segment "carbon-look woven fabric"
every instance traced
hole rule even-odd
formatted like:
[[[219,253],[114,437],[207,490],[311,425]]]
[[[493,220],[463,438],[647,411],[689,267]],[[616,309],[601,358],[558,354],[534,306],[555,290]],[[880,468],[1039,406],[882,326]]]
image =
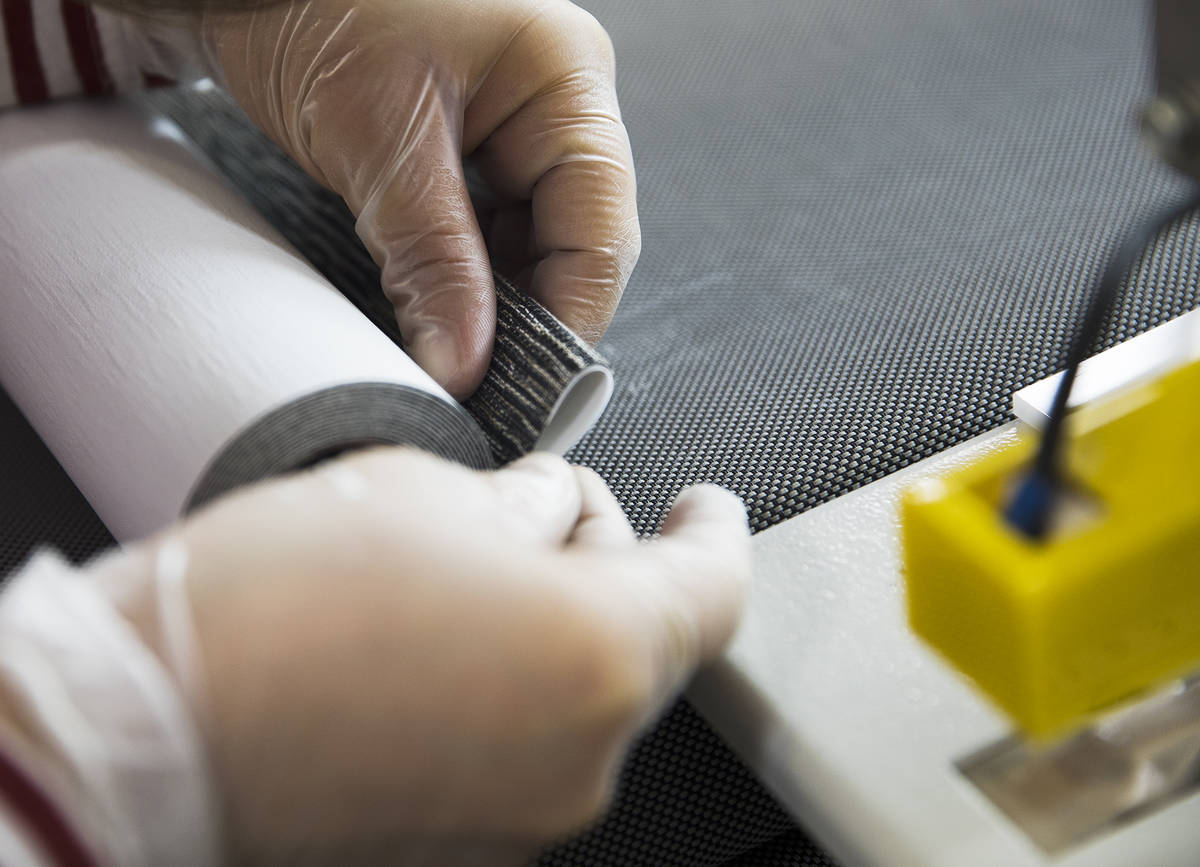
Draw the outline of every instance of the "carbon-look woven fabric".
[[[1004,421],[1011,391],[1054,370],[1076,304],[1117,236],[1140,215],[1180,192],[1179,182],[1139,150],[1133,123],[1135,107],[1148,94],[1151,63],[1145,9],[1131,0],[724,0],[584,0],[614,36],[622,103],[638,163],[645,252],[602,350],[617,371],[617,391],[607,416],[573,454],[608,479],[640,531],[652,530],[677,490],[699,479],[724,483],[745,497],[755,529],[762,529]],[[542,865],[717,865],[807,865],[823,863],[696,715],[680,704],[640,746],[625,772],[615,813],[591,833],[544,856]],[[1146,258],[1102,343],[1116,342],[1196,306],[1200,289],[1200,226],[1193,222],[1168,236]],[[97,541],[75,502],[62,493],[58,540]],[[49,534],[50,527],[18,520],[10,551],[22,551],[21,533]],[[6,496],[41,494],[28,473],[25,486],[4,480]]]
[[[37,546],[53,546],[75,563],[84,562],[100,551],[114,544],[112,536],[6,393],[0,388],[0,582],[25,561]],[[0,294],[0,312],[4,302]]]
[[[816,848],[799,829],[776,836],[765,843],[745,853],[734,861],[728,863],[727,867],[796,867],[837,867],[837,862],[829,855]]]
[[[607,417],[574,454],[613,483],[641,529],[650,529],[678,488],[699,479],[723,482],[744,495],[758,530],[996,425],[1006,418],[1011,391],[1055,370],[1074,309],[1123,228],[1180,192],[1180,181],[1146,154],[1137,143],[1136,109],[1150,92],[1151,57],[1146,4],[1124,0],[809,0],[801,1],[588,0],[616,43],[621,102],[638,166],[645,251],[603,350],[618,372],[617,392]],[[1136,277],[1102,344],[1109,345],[1197,305],[1200,229],[1195,220],[1160,243]]]

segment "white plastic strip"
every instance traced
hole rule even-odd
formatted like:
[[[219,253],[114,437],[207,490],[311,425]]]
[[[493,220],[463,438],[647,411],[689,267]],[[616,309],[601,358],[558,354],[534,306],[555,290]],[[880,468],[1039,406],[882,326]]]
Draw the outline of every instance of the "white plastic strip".
[[[1068,409],[1073,409],[1137,383],[1146,381],[1174,367],[1200,357],[1200,310],[1195,310],[1128,340],[1092,357],[1081,364],[1068,403]],[[1012,400],[1013,413],[1021,421],[1037,429],[1044,426],[1062,375],[1060,372],[1030,385],[1014,393]]]

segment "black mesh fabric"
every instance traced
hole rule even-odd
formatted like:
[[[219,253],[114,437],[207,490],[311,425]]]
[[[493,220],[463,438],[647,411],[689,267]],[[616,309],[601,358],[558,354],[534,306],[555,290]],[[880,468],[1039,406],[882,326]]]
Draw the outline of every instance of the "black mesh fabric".
[[[723,2],[596,0],[587,4],[608,27],[617,48],[620,94],[637,161],[645,245],[641,261],[603,349],[618,372],[617,396],[605,420],[575,454],[613,483],[640,529],[650,529],[678,488],[700,479],[725,483],[743,495],[758,530],[1001,423],[1012,391],[1054,370],[1073,310],[1123,229],[1180,192],[1180,181],[1139,148],[1134,113],[1151,88],[1147,9],[1127,0],[928,2],[924,0],[727,0]],[[1138,273],[1103,342],[1107,345],[1196,306],[1200,228],[1194,220],[1161,244]]]
[[[584,0],[614,36],[622,104],[638,163],[645,252],[602,350],[617,371],[617,389],[609,413],[572,455],[608,479],[640,532],[651,531],[678,490],[694,481],[719,481],[744,496],[755,530],[767,527],[996,425],[1006,419],[1011,391],[1054,370],[1074,309],[1119,234],[1145,212],[1181,194],[1181,182],[1139,150],[1132,118],[1148,92],[1151,64],[1145,8],[1128,0],[724,0]],[[825,863],[699,718],[682,703],[642,742],[624,772],[616,809],[599,827],[543,856],[542,865],[808,865]],[[1200,295],[1200,224],[1193,220],[1159,242],[1138,268],[1101,344],[1108,345],[1195,307]],[[38,448],[17,435],[16,472],[0,489],[8,501],[4,569],[38,537],[77,551],[104,542],[60,478],[47,488],[22,455]]]
[[[6,393],[0,388],[0,476],[0,581],[21,565],[38,546],[53,546],[76,564],[84,562],[100,551],[114,544],[112,536]]]
[[[681,701],[636,745],[619,780],[613,808],[599,825],[545,852],[538,867],[594,867],[599,864],[626,867],[662,867],[666,865],[719,864],[753,851],[763,842],[786,836],[796,827],[708,725],[686,702]],[[822,854],[800,831],[794,831],[798,845],[787,847],[792,852]],[[757,864],[761,867],[773,867],[773,851]]]
[[[837,867],[837,863],[828,855],[815,847],[802,831],[794,830],[775,837],[763,844],[745,853],[732,862],[727,863],[727,867]]]

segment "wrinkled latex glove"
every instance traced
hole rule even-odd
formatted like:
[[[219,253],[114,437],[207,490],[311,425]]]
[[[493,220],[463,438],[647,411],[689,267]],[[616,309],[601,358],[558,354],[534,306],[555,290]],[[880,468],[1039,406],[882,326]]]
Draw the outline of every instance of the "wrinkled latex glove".
[[[104,577],[124,612],[172,669],[195,707],[208,745],[235,863],[503,865],[521,863],[540,845],[598,816],[610,794],[616,768],[632,738],[681,687],[694,668],[719,652],[735,628],[748,576],[748,537],[742,504],[724,490],[700,486],[681,495],[655,541],[637,542],[615,500],[597,476],[540,453],[494,473],[476,473],[412,451],[378,449],[229,497],[126,557]],[[183,585],[190,613],[181,615],[177,588]]]
[[[358,218],[357,231],[382,269],[383,289],[394,305],[406,346],[421,365],[456,397],[468,396],[486,372],[495,326],[494,292],[488,255],[574,331],[594,343],[606,329],[641,248],[632,159],[615,92],[613,52],[607,34],[592,16],[566,0],[307,0],[233,14],[208,14],[203,27],[210,54],[229,90],[251,118],[312,175],[343,196]],[[467,188],[464,157],[491,191],[477,215]]]

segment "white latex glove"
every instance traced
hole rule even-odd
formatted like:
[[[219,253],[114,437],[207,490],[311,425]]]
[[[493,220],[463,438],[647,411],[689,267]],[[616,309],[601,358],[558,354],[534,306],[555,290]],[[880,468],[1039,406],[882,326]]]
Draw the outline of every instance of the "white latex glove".
[[[380,450],[329,463],[309,472],[236,494],[105,567],[101,582],[145,640],[173,671],[197,713],[211,759],[235,864],[520,864],[542,844],[598,816],[610,794],[616,768],[633,736],[676,694],[695,667],[717,654],[734,630],[748,576],[748,533],[738,499],[719,489],[703,486],[681,495],[657,540],[639,543],[600,478],[547,455],[530,456],[494,473],[476,473],[409,450]]]
[[[250,12],[207,15],[202,32],[220,76],[249,116],[312,175],[343,196],[358,219],[358,232],[382,269],[383,289],[393,303],[407,348],[427,371],[458,398],[473,392],[487,368],[495,326],[494,291],[488,255],[577,333],[595,342],[606,329],[640,251],[634,169],[615,94],[613,52],[607,34],[592,16],[566,0],[310,0],[272,5]],[[465,179],[466,157],[496,196],[476,215]]]

